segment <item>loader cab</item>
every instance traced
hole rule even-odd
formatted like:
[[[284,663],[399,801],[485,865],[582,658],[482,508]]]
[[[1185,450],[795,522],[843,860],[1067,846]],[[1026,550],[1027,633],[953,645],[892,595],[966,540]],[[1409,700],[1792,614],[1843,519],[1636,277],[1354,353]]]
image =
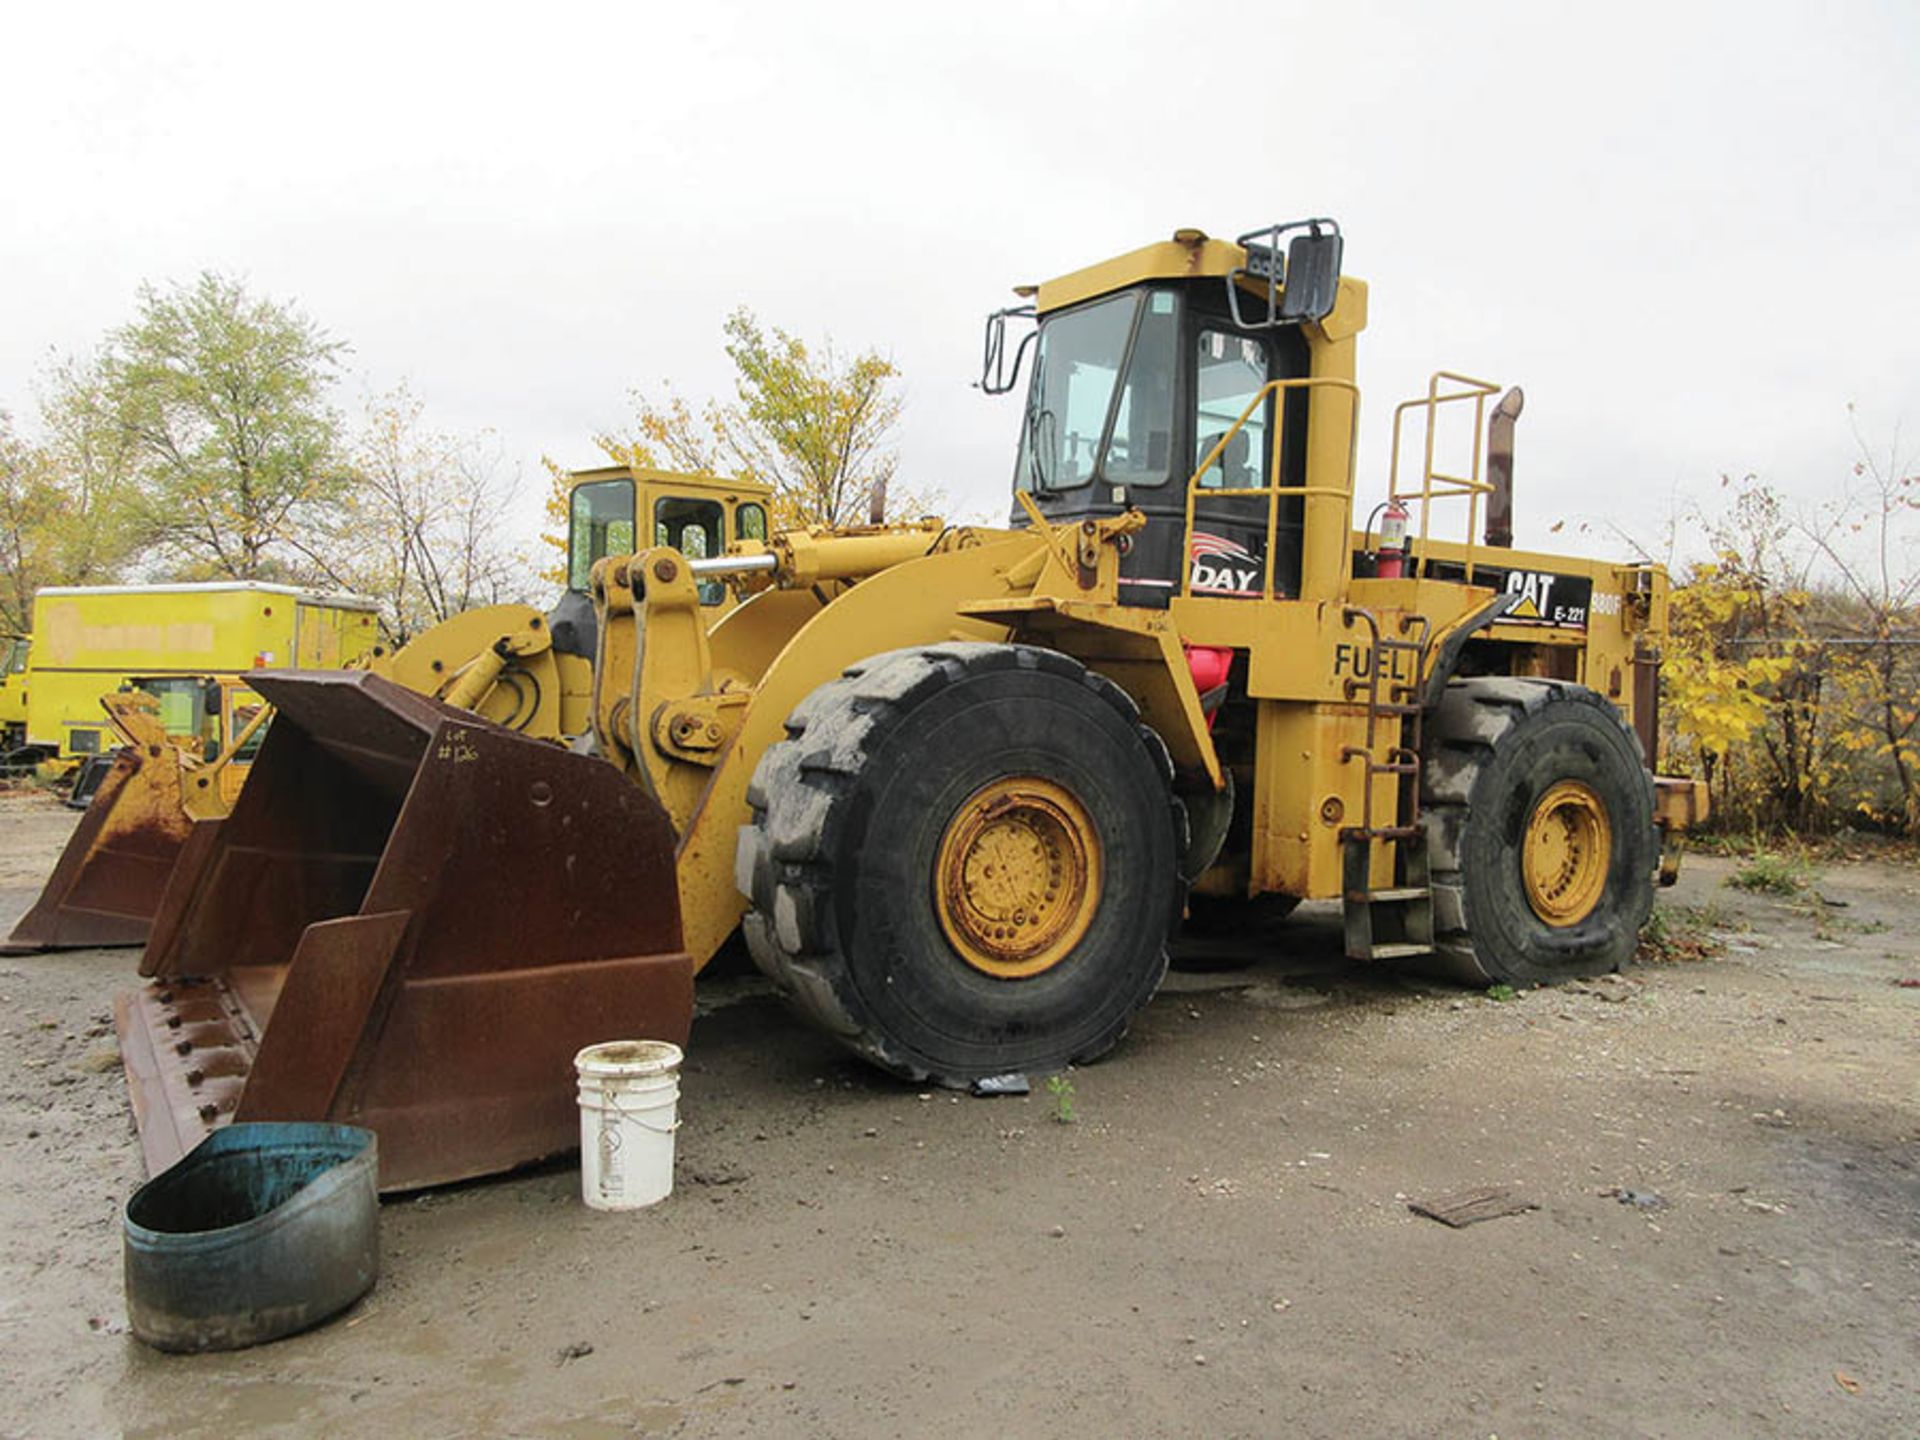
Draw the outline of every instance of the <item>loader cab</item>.
[[[198,758],[211,759],[220,752],[222,706],[220,681],[216,677],[182,674],[132,677],[121,688],[128,691],[138,691],[152,697],[156,705],[156,718],[169,737],[178,745]]]
[[[1108,517],[1138,508],[1149,520],[1121,564],[1121,603],[1163,609],[1185,584],[1191,594],[1250,599],[1262,594],[1270,543],[1275,594],[1300,595],[1304,496],[1282,495],[1270,528],[1268,495],[1244,492],[1306,484],[1309,392],[1304,388],[1261,394],[1272,381],[1306,379],[1314,359],[1304,327],[1331,310],[1338,287],[1338,232],[1307,237],[1320,250],[1290,252],[1278,269],[1296,266],[1299,304],[1289,311],[1284,293],[1248,257],[1278,255],[1281,227],[1273,227],[1274,244],[1264,247],[1250,236],[1232,247],[1193,232],[1038,289],[1039,305],[990,320],[987,350],[990,373],[1005,351],[1005,317],[1037,314],[1037,328],[1008,359],[1015,372],[1032,351],[1013,482],[1051,523]],[[1321,266],[1314,296],[1305,295],[1307,262]],[[1194,498],[1192,544],[1185,543],[1189,486]],[[1151,277],[1120,288],[1110,281],[1131,271]],[[1011,523],[1019,529],[1030,521],[1016,498]]]
[[[766,540],[769,534],[769,487],[748,482],[623,469],[582,473],[571,491],[568,564],[568,590],[589,594],[592,564],[609,555],[625,555],[654,546],[670,546],[695,559],[719,556],[736,540]],[[725,584],[714,580],[701,585],[702,606],[729,607],[732,596]]]
[[[756,482],[622,467],[576,472],[570,494],[566,588],[550,616],[555,648],[591,660],[594,655],[596,627],[590,595],[592,565],[608,556],[624,556],[657,545],[672,546],[693,559],[718,556],[737,540],[765,541],[770,533],[771,487]],[[710,625],[734,607],[736,596],[721,580],[707,580],[698,589]]]

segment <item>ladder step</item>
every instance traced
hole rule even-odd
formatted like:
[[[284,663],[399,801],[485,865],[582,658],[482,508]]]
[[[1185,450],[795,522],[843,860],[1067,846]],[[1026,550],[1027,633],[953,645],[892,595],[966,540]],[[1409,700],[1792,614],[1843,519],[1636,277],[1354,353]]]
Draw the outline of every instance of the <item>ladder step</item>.
[[[1383,959],[1393,959],[1414,957],[1433,953],[1433,946],[1409,943],[1386,943],[1372,945],[1370,955],[1358,958]]]
[[[1418,761],[1394,762],[1377,762],[1367,758],[1367,768],[1370,773],[1377,775],[1394,774],[1414,774],[1418,772]]]
[[[1346,894],[1347,903],[1358,904],[1378,902],[1391,903],[1404,903],[1431,898],[1431,888],[1422,886],[1378,889],[1367,891],[1351,891]]]
[[[1339,832],[1339,839],[1343,845],[1357,845],[1376,840],[1397,842],[1424,839],[1426,832],[1422,827],[1376,827],[1371,830],[1366,830],[1359,827],[1346,827]]]

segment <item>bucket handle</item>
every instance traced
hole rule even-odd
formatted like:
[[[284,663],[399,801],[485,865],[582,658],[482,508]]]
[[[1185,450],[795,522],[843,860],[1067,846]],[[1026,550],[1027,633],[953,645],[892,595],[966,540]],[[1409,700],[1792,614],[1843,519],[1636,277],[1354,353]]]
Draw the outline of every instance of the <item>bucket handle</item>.
[[[673,1135],[680,1127],[682,1122],[677,1114],[673,1122],[665,1127],[655,1125],[638,1115],[623,1108],[617,1095],[603,1092],[603,1098],[607,1107],[619,1115],[623,1121],[630,1123],[657,1135]]]

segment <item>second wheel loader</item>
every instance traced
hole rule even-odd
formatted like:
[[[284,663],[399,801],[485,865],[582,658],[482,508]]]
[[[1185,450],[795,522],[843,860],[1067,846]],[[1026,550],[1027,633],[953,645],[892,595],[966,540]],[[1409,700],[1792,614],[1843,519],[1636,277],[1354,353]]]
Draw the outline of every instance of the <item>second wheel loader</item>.
[[[474,1175],[570,1146],[572,1050],[618,1035],[685,1038],[688,981],[737,930],[798,1011],[854,1051],[902,1077],[950,1083],[1089,1060],[1112,1048],[1165,974],[1168,940],[1190,907],[1338,899],[1353,957],[1423,965],[1472,981],[1532,984],[1615,969],[1631,956],[1669,835],[1702,813],[1699,787],[1651,777],[1668,584],[1661,568],[1512,549],[1508,482],[1516,395],[1446,374],[1393,415],[1394,459],[1373,520],[1355,530],[1356,344],[1367,318],[1367,286],[1342,273],[1338,227],[1320,219],[1219,240],[1194,230],[1038,286],[989,323],[986,389],[1009,389],[1031,361],[1007,528],[922,524],[786,531],[700,558],[663,543],[594,564],[593,758],[536,746],[368,676],[262,678],[280,713],[245,793],[172,890],[120,1019],[143,1132],[156,1164],[229,1118],[358,1119],[380,1130],[385,1189]],[[1448,415],[1465,415],[1473,463],[1448,470],[1437,438]],[[722,580],[743,598],[716,626],[702,622],[702,589]]]
[[[551,612],[523,604],[497,604],[455,614],[394,650],[381,645],[344,658],[372,673],[526,736],[566,743],[588,732],[595,620],[587,590],[593,562],[610,553],[628,553],[645,537],[697,555],[717,554],[735,540],[763,540],[768,533],[771,487],[757,482],[621,466],[576,472],[571,476],[567,584]],[[111,765],[41,894],[0,948],[19,951],[145,945],[174,867],[195,823],[225,817],[239,791],[263,716],[242,722],[233,712],[238,679],[192,678],[222,687],[214,723],[224,739],[199,761],[157,741],[135,704],[109,694],[100,700],[123,743],[115,753],[93,757]],[[716,581],[701,592],[701,613],[711,624],[733,606],[735,595]],[[143,682],[150,690],[179,683],[181,676]]]

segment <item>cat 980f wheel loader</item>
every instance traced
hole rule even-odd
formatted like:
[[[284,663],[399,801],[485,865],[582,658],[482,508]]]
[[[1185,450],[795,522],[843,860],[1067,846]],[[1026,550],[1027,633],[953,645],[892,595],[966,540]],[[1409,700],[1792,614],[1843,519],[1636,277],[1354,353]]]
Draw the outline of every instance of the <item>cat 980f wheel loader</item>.
[[[1272,896],[1340,900],[1350,954],[1517,985],[1613,970],[1631,956],[1669,833],[1700,815],[1699,788],[1650,776],[1668,585],[1660,568],[1511,549],[1508,477],[1517,394],[1448,374],[1394,414],[1394,463],[1373,516],[1355,532],[1356,355],[1368,290],[1341,272],[1338,227],[1318,219],[1219,241],[1194,230],[1039,286],[989,322],[986,389],[1006,390],[1031,360],[1007,529],[923,524],[786,531],[701,558],[664,543],[594,564],[593,757],[558,753],[363,675],[261,678],[280,713],[244,795],[171,892],[141,966],[153,982],[121,1011],[143,1130],[157,1161],[228,1118],[349,1118],[379,1129],[386,1189],[450,1180],[569,1148],[574,1124],[568,1059],[580,1044],[623,1036],[685,1037],[690,976],[737,930],[803,1016],[892,1073],[947,1083],[1092,1059],[1112,1047],[1159,983],[1190,893],[1218,907]],[[716,626],[702,622],[701,590],[722,579],[743,598]],[[1472,463],[1446,469],[1446,421],[1457,415]]]

